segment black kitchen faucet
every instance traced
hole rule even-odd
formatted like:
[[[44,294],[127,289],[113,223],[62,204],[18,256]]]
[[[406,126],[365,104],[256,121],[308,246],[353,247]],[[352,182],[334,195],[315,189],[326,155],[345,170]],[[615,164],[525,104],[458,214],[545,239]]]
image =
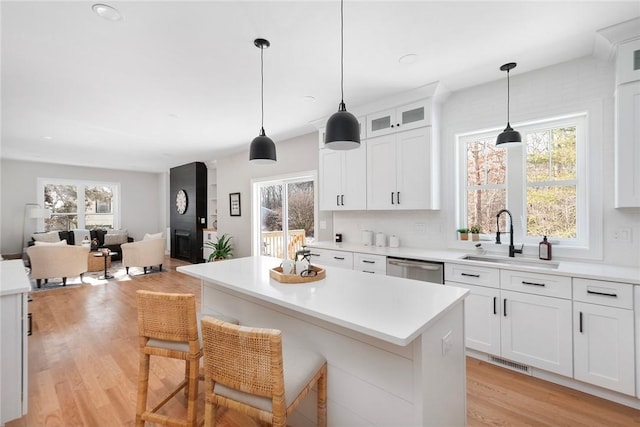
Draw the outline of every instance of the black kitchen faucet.
[[[509,226],[510,224],[509,231],[510,236],[509,253],[509,257],[515,257],[515,253],[522,253],[524,244],[522,246],[520,249],[516,249],[514,245],[514,240],[513,233],[514,235],[513,226],[513,222],[512,215],[508,209],[502,209],[497,213],[496,218],[497,228],[496,235],[496,239],[495,244],[501,244],[500,238],[500,234],[499,219],[501,214],[506,212],[509,217]]]

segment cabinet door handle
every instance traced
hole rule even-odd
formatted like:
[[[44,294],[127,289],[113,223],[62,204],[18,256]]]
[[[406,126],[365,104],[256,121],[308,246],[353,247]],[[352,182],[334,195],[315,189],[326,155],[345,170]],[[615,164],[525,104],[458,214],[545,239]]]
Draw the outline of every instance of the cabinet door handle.
[[[28,313],[28,328],[27,335],[30,336],[32,335],[32,313]]]
[[[337,195],[336,198],[336,205],[339,206],[340,204],[340,195]]]
[[[367,260],[362,260],[363,263],[374,264],[375,264],[375,261]]]
[[[344,195],[341,195],[340,198],[341,202],[341,206],[344,206]]]
[[[582,333],[583,333],[583,312],[579,312],[579,332]]]
[[[615,298],[617,298],[617,294],[615,293],[610,293],[595,291],[587,290],[587,293],[590,294],[603,296],[607,296]]]
[[[321,255],[322,254],[314,253],[310,253],[311,256],[320,257]]]
[[[396,194],[397,196],[396,197],[398,206],[400,203],[400,192],[398,192]]]
[[[461,276],[472,277],[476,278],[480,278],[480,274],[461,273]]]
[[[394,192],[391,192],[391,203],[392,205],[395,204],[394,201]]]
[[[333,258],[337,260],[345,260],[345,259],[344,257],[340,257],[334,256]]]
[[[536,286],[544,287],[547,286],[543,283],[530,282],[526,281],[522,281],[521,283],[525,285],[529,285]]]
[[[503,313],[504,317],[507,317],[507,300],[508,299],[504,298],[503,303]]]
[[[392,123],[390,127],[393,128],[394,128],[394,125]]]
[[[493,297],[493,314],[496,315],[497,313],[497,297]]]

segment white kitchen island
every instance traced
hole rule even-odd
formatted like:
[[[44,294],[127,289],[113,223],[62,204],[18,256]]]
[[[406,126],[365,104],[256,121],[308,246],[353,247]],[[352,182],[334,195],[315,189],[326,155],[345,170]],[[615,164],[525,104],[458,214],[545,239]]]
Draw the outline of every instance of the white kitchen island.
[[[464,299],[468,291],[464,289],[336,268],[326,268],[326,279],[304,284],[285,284],[269,278],[269,269],[278,266],[282,260],[268,257],[249,257],[231,260],[178,267],[177,271],[202,279],[202,312],[215,311],[236,317],[245,325],[281,329],[285,339],[292,337],[299,343],[323,354],[328,361],[328,426],[466,426],[466,402],[464,328]],[[308,397],[288,425],[313,425],[315,418],[315,395]]]

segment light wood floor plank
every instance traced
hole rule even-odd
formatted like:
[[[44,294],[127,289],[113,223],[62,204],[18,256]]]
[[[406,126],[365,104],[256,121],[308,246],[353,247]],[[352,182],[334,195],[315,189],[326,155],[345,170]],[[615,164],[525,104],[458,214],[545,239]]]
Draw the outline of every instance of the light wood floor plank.
[[[7,423],[7,427],[60,426],[134,426],[138,368],[137,318],[135,292],[139,289],[194,293],[199,307],[200,301],[200,281],[176,272],[175,267],[186,263],[167,258],[164,265],[165,270],[96,286],[85,286],[35,292],[28,309],[33,313],[33,334],[29,339],[29,413],[21,419]],[[469,358],[467,365],[467,382],[468,426],[473,427],[535,426],[608,427],[640,425],[640,411]],[[158,401],[185,375],[183,362],[152,358],[149,401]],[[219,427],[252,427],[258,425],[245,416],[229,411],[219,411],[217,418]],[[186,400],[181,392],[163,412],[178,417],[186,412]],[[204,405],[200,405],[200,416],[204,411]]]

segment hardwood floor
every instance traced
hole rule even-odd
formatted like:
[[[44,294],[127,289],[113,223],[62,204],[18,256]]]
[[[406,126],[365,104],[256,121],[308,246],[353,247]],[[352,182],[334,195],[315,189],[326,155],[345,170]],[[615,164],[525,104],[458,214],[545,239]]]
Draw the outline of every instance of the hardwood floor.
[[[108,284],[33,292],[29,309],[33,314],[33,334],[29,339],[29,412],[24,418],[7,423],[6,427],[47,426],[126,426],[134,424],[137,387],[138,348],[135,292],[139,289],[195,293],[199,305],[200,289],[198,281],[175,271],[175,267],[185,263],[167,258],[164,272],[138,276]],[[468,425],[472,427],[491,426],[640,426],[640,411],[469,358],[467,368]],[[150,402],[156,400],[183,377],[183,364],[174,361],[157,359],[153,361],[149,392]],[[218,425],[222,427],[256,426],[253,421],[240,414],[228,410],[218,413]],[[165,412],[175,416],[184,413],[186,401],[181,392]]]

